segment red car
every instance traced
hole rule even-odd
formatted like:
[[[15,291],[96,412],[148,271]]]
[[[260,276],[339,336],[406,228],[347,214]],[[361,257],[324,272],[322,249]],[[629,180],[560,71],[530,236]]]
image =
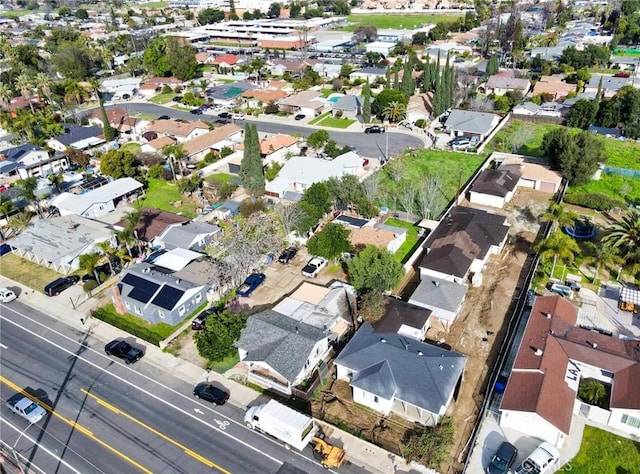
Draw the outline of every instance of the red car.
[[[4,184],[0,184],[0,193],[7,191],[10,187],[10,186]]]

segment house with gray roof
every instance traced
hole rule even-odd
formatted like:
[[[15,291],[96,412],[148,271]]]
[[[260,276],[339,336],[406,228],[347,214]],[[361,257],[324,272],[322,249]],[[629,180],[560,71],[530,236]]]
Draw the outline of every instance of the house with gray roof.
[[[38,177],[42,177],[59,172],[68,168],[68,161],[65,155],[56,154],[51,158],[47,151],[39,146],[28,143],[5,149],[0,151],[0,179],[11,181],[19,179],[25,179],[31,176]]]
[[[206,299],[207,285],[197,285],[186,280],[176,277],[173,273],[161,270],[150,263],[142,262],[131,267],[121,274],[119,282],[113,289],[113,300],[114,306],[121,315],[127,313],[145,320],[153,324],[162,322],[172,325],[178,324],[201,305]]]
[[[51,138],[47,141],[47,145],[57,151],[63,152],[70,148],[78,150],[85,150],[96,146],[105,142],[101,126],[90,126],[86,127],[73,124],[65,124],[65,129],[63,133]]]
[[[169,225],[162,233],[153,240],[153,247],[157,246],[169,250],[180,248],[196,251],[202,251],[208,246],[222,237],[222,230],[219,226],[205,222],[190,221],[185,223],[177,223]]]
[[[460,283],[427,275],[421,277],[421,281],[410,297],[408,302],[412,305],[432,311],[430,326],[441,324],[443,330],[447,331],[457,316],[463,305],[468,289],[466,284]]]
[[[19,256],[62,273],[67,274],[79,268],[79,257],[84,254],[96,252],[98,244],[107,240],[115,248],[117,244],[114,232],[105,224],[80,216],[74,215],[72,216],[56,216],[45,219],[33,219],[27,228],[11,240],[11,245]]]
[[[500,122],[500,116],[490,113],[472,111],[466,110],[455,109],[451,111],[444,125],[445,130],[453,136],[479,137],[482,142]]]
[[[350,80],[358,79],[367,80],[372,84],[379,78],[386,78],[386,68],[370,67],[364,67],[352,72],[349,76]]]
[[[331,109],[334,116],[340,115],[344,118],[349,118],[354,119],[361,114],[362,100],[360,96],[350,95],[346,95],[339,98],[336,102],[332,104]]]
[[[432,311],[428,309],[414,305],[393,297],[387,297],[384,303],[384,316],[373,325],[377,333],[395,333],[409,337],[421,341],[426,338],[426,333],[430,326]]]
[[[521,176],[518,172],[505,169],[486,169],[480,172],[472,184],[469,191],[469,202],[492,207],[502,208],[512,199]]]
[[[486,83],[478,89],[484,90],[486,94],[504,95],[508,92],[512,92],[517,91],[521,92],[523,96],[527,94],[531,87],[531,82],[527,79],[514,77],[508,73],[500,73],[490,76]]]
[[[584,88],[585,93],[597,93],[601,84],[604,97],[608,97],[609,98],[615,96],[622,87],[629,86],[640,87],[640,84],[635,84],[633,77],[616,77],[612,75],[592,74],[591,78]]]
[[[235,344],[238,349],[240,360],[248,366],[248,381],[290,396],[293,388],[298,385],[311,375],[318,364],[327,354],[330,349],[330,339],[332,332],[295,318],[287,316],[273,310],[266,310],[249,317],[239,339]]]
[[[437,425],[453,400],[456,389],[461,383],[467,358],[462,354],[429,344],[395,333],[379,333],[368,323],[364,323],[333,363],[337,370],[337,378],[349,381],[353,394],[354,402],[361,404],[385,415],[392,413],[408,420],[428,426]]]

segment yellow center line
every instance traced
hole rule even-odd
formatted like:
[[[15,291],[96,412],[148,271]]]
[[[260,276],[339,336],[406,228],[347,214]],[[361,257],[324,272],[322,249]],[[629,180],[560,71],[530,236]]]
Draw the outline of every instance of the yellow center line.
[[[116,414],[120,415],[135,423],[182,450],[188,455],[199,461],[209,467],[214,468],[225,474],[231,474],[231,473],[217,464],[197,453],[170,437],[123,411],[106,401],[84,389],[80,391],[87,396],[93,399],[100,405]]]
[[[79,431],[100,445],[134,466],[146,474],[153,474],[152,472],[128,456],[124,454],[102,440],[98,438],[89,430],[76,422],[65,417],[54,411],[52,407],[28,393],[24,392],[22,388],[3,376],[0,375],[0,381],[2,382],[17,392],[25,396],[44,408],[49,413],[75,429]]]

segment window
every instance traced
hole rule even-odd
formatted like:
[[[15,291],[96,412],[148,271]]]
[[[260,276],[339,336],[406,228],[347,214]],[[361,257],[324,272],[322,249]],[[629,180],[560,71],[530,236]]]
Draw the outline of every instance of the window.
[[[184,316],[185,312],[186,314],[186,309],[184,305],[179,308],[179,314],[180,316]]]
[[[621,418],[621,422],[636,428],[640,428],[640,418],[638,418],[628,415],[624,414]]]
[[[165,319],[165,312],[161,310],[158,310],[158,315],[161,319]]]
[[[195,295],[195,298],[196,304],[200,303],[200,302],[202,299],[202,295],[199,293]]]
[[[128,310],[130,310],[130,305],[128,301],[125,301],[124,304],[125,304],[125,308]]]
[[[142,311],[140,307],[134,305],[134,310],[136,314],[141,315],[142,315]]]
[[[379,401],[379,400],[378,396],[374,395],[373,399],[374,403],[378,403]]]

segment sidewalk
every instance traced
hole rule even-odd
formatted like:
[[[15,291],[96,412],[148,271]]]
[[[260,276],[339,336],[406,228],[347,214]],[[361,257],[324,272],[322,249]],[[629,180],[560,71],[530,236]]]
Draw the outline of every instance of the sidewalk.
[[[52,316],[76,330],[85,331],[94,337],[106,342],[119,337],[131,337],[129,334],[101,321],[89,317],[83,326],[80,318],[87,318],[88,311],[97,304],[97,299],[89,298],[78,305],[78,310],[74,310],[55,298],[51,298],[0,275],[0,286],[5,286],[20,290],[19,300],[37,310]],[[347,458],[352,464],[360,466],[372,473],[388,474],[403,473],[436,473],[420,465],[408,465],[404,460],[385,450],[349,434],[331,425],[332,434],[328,439],[347,451]],[[189,384],[193,384],[204,380],[204,369],[194,364],[176,357],[151,344],[146,343],[144,361],[160,369],[168,371]],[[231,395],[229,403],[244,410],[250,404],[255,404],[256,399],[268,399],[267,395],[259,395],[252,389],[211,371],[208,376],[208,381],[220,383],[229,389]],[[321,426],[327,424],[318,421]]]

